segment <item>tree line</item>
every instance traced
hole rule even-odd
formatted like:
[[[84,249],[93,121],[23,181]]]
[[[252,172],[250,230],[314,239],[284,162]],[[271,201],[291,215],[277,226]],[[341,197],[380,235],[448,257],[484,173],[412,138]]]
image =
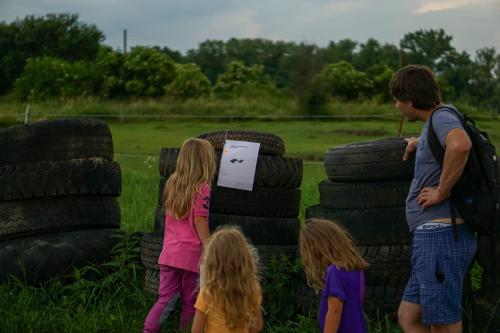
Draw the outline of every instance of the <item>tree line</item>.
[[[184,54],[165,46],[136,46],[127,54],[103,44],[104,34],[94,25],[80,21],[77,14],[48,14],[44,16],[31,15],[9,23],[0,21],[0,94],[12,94],[21,99],[61,98],[91,95],[106,98],[153,97],[165,95],[181,99],[209,96],[225,98],[244,95],[288,94],[294,96],[310,111],[317,111],[332,98],[347,100],[371,99],[381,102],[390,102],[386,84],[401,64],[427,64],[438,76],[445,99],[500,111],[500,56],[493,47],[481,48],[471,55],[465,51],[459,52],[452,46],[452,37],[442,29],[419,30],[405,34],[398,45],[389,44],[370,39],[363,43],[347,39],[332,41],[324,47],[302,42],[274,41],[260,38],[252,39],[206,40]]]

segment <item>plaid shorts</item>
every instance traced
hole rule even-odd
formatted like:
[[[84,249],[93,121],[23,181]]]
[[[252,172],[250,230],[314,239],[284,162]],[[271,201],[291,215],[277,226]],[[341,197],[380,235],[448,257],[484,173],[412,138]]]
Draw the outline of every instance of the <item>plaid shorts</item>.
[[[404,291],[403,300],[421,305],[423,325],[440,325],[456,323],[462,320],[462,304],[463,282],[475,254],[477,245],[474,233],[468,229],[464,223],[456,226],[458,239],[454,239],[452,226],[443,228],[416,230],[413,233],[412,258],[412,268],[409,280]]]

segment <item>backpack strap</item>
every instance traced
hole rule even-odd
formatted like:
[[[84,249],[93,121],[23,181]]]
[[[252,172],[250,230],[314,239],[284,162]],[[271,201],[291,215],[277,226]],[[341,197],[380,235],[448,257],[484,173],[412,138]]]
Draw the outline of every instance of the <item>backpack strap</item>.
[[[436,108],[432,113],[429,119],[428,138],[428,143],[431,151],[435,159],[438,163],[442,171],[443,166],[445,150],[439,141],[436,134],[432,123],[432,119],[435,112],[441,109],[452,110],[458,117],[463,126],[467,120],[462,113],[460,113],[457,109],[450,105],[444,105]],[[457,239],[458,235],[457,236],[456,219],[456,214],[455,210],[451,196],[450,197],[449,201],[450,203],[450,213],[451,217],[454,236],[455,240]]]

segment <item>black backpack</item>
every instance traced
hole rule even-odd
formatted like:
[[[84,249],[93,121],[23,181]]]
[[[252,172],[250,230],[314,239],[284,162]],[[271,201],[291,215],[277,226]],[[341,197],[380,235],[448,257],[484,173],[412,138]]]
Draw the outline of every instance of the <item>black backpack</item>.
[[[457,210],[471,229],[477,233],[492,236],[496,235],[500,229],[500,206],[497,199],[498,164],[495,148],[486,133],[477,129],[473,120],[450,105],[445,105],[437,108],[431,115],[429,120],[428,141],[430,149],[437,162],[442,168],[444,157],[444,150],[437,137],[432,124],[432,116],[436,110],[445,109],[456,114],[460,120],[472,143],[472,147],[469,153],[468,160],[461,176],[452,189],[450,197],[452,222],[455,230],[455,219],[456,213],[453,207]]]

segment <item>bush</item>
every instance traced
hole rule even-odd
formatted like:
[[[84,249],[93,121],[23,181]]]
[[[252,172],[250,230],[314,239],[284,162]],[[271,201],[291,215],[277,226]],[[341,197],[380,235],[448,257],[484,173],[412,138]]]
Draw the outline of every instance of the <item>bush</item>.
[[[15,81],[14,92],[20,99],[26,99],[41,100],[53,97],[63,97],[61,98],[91,95],[94,92],[97,75],[94,68],[87,62],[83,61],[79,61],[72,63],[60,59],[49,57],[28,59],[23,74]]]
[[[122,70],[122,78],[126,94],[130,96],[139,96],[152,97],[164,95],[166,85],[173,81],[176,75],[174,62],[166,55],[155,49],[146,47],[135,47],[125,58]]]
[[[122,69],[125,59],[124,55],[122,53],[115,51],[111,48],[106,46],[102,46],[99,52],[96,62],[97,72],[100,73],[100,79],[97,90],[99,95],[106,98],[111,98],[126,95],[124,82],[122,78]]]
[[[254,65],[250,67],[246,67],[243,62],[235,61],[229,63],[226,69],[226,72],[220,75],[219,76],[213,90],[216,97],[256,96],[267,95],[273,92],[276,88],[274,83],[268,75],[264,71],[264,66],[260,65]]]
[[[388,65],[382,64],[378,64],[372,66],[367,69],[366,73],[369,79],[373,84],[373,97],[379,102],[388,102],[392,101],[392,97],[389,91],[388,86],[394,72]]]
[[[370,96],[373,89],[373,83],[365,73],[356,70],[351,63],[345,61],[341,61],[336,63],[327,65],[322,70],[314,79],[323,84],[324,84],[328,92],[333,96],[337,96],[347,100],[352,100],[357,99],[363,96]]]
[[[211,88],[211,84],[207,77],[203,74],[198,66],[192,62],[187,64],[180,64],[176,65],[176,71],[177,75],[171,84],[167,86],[166,91],[167,95],[180,99],[196,98],[209,95]]]

